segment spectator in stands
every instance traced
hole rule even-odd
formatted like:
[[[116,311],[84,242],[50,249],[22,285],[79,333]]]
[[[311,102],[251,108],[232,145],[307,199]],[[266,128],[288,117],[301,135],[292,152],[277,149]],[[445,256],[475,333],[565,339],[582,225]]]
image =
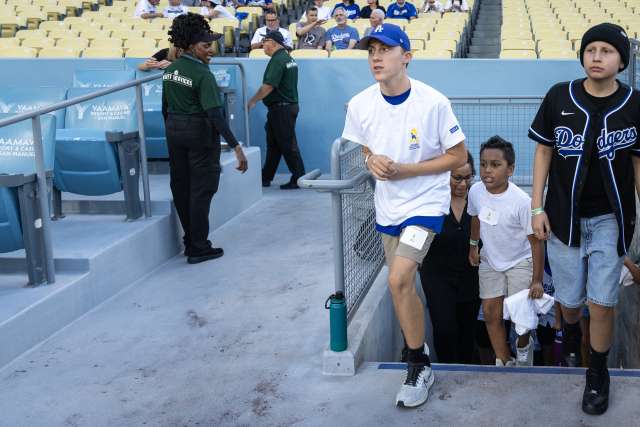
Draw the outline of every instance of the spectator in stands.
[[[318,11],[318,20],[323,21],[327,21],[331,19],[332,13],[332,9],[323,5],[325,0],[314,0],[314,5]],[[306,15],[306,11],[300,19],[301,22],[307,22]]]
[[[163,14],[156,8],[161,0],[140,0],[137,5],[134,14],[135,17],[139,17],[143,19],[151,19],[156,18],[163,17]]]
[[[326,21],[318,20],[318,9],[314,6],[310,6],[306,11],[307,22],[298,22],[296,29],[296,32],[298,39],[297,49],[323,49],[325,45],[325,35],[326,31],[322,26]]]
[[[445,10],[440,1],[434,0],[425,0],[425,2],[423,8],[423,13],[428,14],[433,13],[437,13],[439,14],[444,13]]]
[[[277,31],[281,33],[284,39],[284,42],[288,49],[292,49],[293,46],[290,34],[288,30],[280,27],[280,22],[277,13],[274,11],[270,10],[265,12],[265,21],[266,25],[256,30],[251,41],[251,49],[258,49],[263,47],[262,40],[267,33]]]
[[[236,8],[242,6],[256,6],[261,7],[264,11],[271,10],[276,11],[275,5],[273,4],[273,0],[232,0]]]
[[[353,49],[359,40],[359,35],[357,29],[347,25],[346,11],[342,8],[337,8],[334,12],[334,18],[337,24],[336,26],[329,29],[326,33],[326,39],[325,46],[326,50],[330,51],[334,49],[340,50],[345,49]]]
[[[347,19],[355,20],[360,17],[360,7],[351,0],[343,0],[343,2],[339,3],[335,6],[334,11],[338,8],[343,8],[345,11]]]
[[[149,71],[157,69],[165,69],[182,54],[182,49],[178,48],[173,45],[169,45],[171,47],[162,49],[155,53],[152,57],[148,59],[144,62],[138,65],[138,69],[142,71]]]
[[[370,23],[370,27],[368,27],[365,31],[364,37],[369,36],[373,30],[380,25],[384,25],[385,14],[382,10],[376,9],[372,11],[369,19]]]
[[[163,11],[163,15],[164,17],[172,19],[178,16],[183,15],[188,13],[188,8],[182,4],[182,0],[169,0],[169,5]]]
[[[209,19],[226,18],[235,19],[235,14],[231,12],[225,7],[224,0],[202,0],[200,14]]]
[[[200,0],[182,0],[182,4],[188,7],[197,7],[202,5],[202,1]]]
[[[447,12],[465,12],[469,11],[469,7],[467,1],[465,0],[448,0],[446,4],[445,3],[444,11]]]
[[[385,15],[386,14],[386,10],[383,6],[379,5],[379,1],[377,0],[367,0],[368,5],[362,8],[360,15],[361,18],[370,18],[372,11],[377,9],[382,11]]]
[[[408,20],[416,19],[418,14],[416,9],[414,5],[410,3],[405,0],[396,0],[396,2],[391,4],[387,10],[387,18],[404,18]]]
[[[467,152],[467,164],[452,171],[450,179],[451,195],[450,211],[444,220],[441,232],[435,237],[419,271],[433,327],[434,344],[439,363],[457,363],[468,364],[472,363],[476,331],[476,321],[480,304],[479,296],[478,269],[468,263],[468,251],[471,228],[471,218],[466,211],[468,191],[472,183],[475,172],[472,155]]]
[[[248,108],[252,110],[261,99],[268,109],[266,126],[267,150],[264,166],[262,170],[262,187],[269,187],[283,156],[292,175],[289,182],[280,186],[282,190],[298,189],[297,180],[306,173],[298,146],[295,131],[296,120],[299,112],[298,97],[298,66],[288,53],[282,34],[278,32],[270,32],[264,38],[264,52],[271,58],[264,73],[262,85],[249,101]]]
[[[220,92],[215,79],[208,66],[212,53],[211,44],[221,36],[212,32],[205,18],[198,14],[189,13],[175,17],[169,32],[170,42],[183,50],[183,54],[166,69],[163,78],[162,111],[165,119],[170,171],[170,185],[176,210],[184,232],[183,240],[188,263],[193,264],[220,257],[224,253],[222,249],[214,247],[208,239],[210,202],[218,187],[220,172],[220,134],[235,152],[239,171],[244,172],[248,169],[247,160],[240,145],[230,129],[224,115]]]

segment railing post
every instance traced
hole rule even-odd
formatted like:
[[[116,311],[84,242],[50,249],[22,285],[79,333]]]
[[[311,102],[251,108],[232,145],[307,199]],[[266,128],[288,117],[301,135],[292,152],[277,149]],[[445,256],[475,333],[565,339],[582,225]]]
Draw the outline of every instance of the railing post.
[[[342,196],[340,192],[336,191],[332,193],[332,217],[333,225],[334,257],[334,279],[336,292],[345,292],[344,273],[344,252],[342,206]],[[342,146],[342,141],[338,138],[332,146],[331,155],[331,166],[332,178],[336,180],[342,180],[340,166],[340,154]]]
[[[151,217],[151,207],[148,168],[147,159],[144,125],[143,102],[141,82],[135,85],[136,95],[136,104],[139,138],[140,142],[141,168],[141,174],[143,187],[144,203],[144,213],[147,218]]]
[[[51,228],[51,221],[50,217],[47,180],[44,162],[44,152],[42,140],[42,132],[41,128],[40,115],[32,117],[33,144],[36,167],[37,183],[37,191],[38,203],[41,217],[36,220],[35,228],[42,228],[43,241],[44,247],[46,275],[47,282],[51,284],[55,283],[55,272],[52,243]]]

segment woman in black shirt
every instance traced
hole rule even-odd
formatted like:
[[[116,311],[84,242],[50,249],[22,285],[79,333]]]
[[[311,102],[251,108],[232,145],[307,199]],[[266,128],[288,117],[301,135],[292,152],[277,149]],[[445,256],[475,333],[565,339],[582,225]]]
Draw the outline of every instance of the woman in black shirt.
[[[368,5],[361,9],[360,14],[360,18],[366,18],[366,19],[370,18],[371,14],[371,13],[374,9],[378,9],[382,10],[385,14],[386,16],[386,11],[384,7],[380,6],[378,0],[367,0],[368,4]]]
[[[445,219],[441,233],[436,236],[420,269],[420,276],[434,330],[434,345],[439,363],[472,363],[475,340],[475,328],[480,303],[479,296],[478,269],[469,264],[467,255],[469,246],[471,218],[467,213],[467,195],[475,172],[472,155],[468,153],[467,164],[451,172],[451,209]]]

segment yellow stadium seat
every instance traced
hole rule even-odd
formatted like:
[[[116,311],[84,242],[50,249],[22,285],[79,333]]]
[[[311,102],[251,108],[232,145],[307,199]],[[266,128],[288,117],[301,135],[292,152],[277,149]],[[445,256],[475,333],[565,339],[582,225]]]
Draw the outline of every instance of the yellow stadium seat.
[[[67,16],[78,16],[83,8],[82,0],[58,0],[58,4],[65,7],[67,12]]]
[[[434,31],[437,27],[433,22],[425,21],[418,22],[418,20],[414,20],[411,24],[406,26],[405,31],[408,35],[408,32],[424,32],[429,33]]]
[[[11,38],[0,38],[0,49],[3,49],[11,47],[19,47],[20,43],[20,40],[14,37],[9,37]]]
[[[270,59],[270,57],[265,53],[263,49],[252,49],[249,54],[249,58],[263,58]]]
[[[85,38],[77,37],[72,38],[64,38],[58,39],[55,46],[57,47],[73,49],[81,51],[89,46],[89,40]]]
[[[156,49],[156,40],[152,39],[142,38],[131,38],[124,41],[124,49],[135,48]]]
[[[128,29],[129,30],[118,29],[111,32],[111,37],[115,38],[119,38],[123,40],[134,39],[139,39],[143,38],[143,31],[138,29],[134,30]],[[149,39],[154,41],[155,45],[155,39]]]
[[[110,36],[110,32],[108,32],[100,30],[91,29],[87,29],[80,32],[79,36],[89,40],[100,39],[108,39]]]
[[[7,58],[35,58],[37,53],[36,49],[25,47],[9,47],[0,49],[0,57]]]
[[[532,39],[527,40],[519,39],[503,39],[501,43],[501,48],[504,52],[504,50],[535,50],[535,43]]]
[[[368,59],[368,51],[360,49],[347,49],[343,50],[336,50],[332,51],[330,57],[336,59],[340,58],[361,59]]]
[[[556,39],[541,39],[537,41],[537,47],[538,51],[545,50],[573,50],[573,44],[569,40],[565,39],[560,39],[554,38]]]
[[[325,59],[329,56],[327,51],[318,49],[300,49],[298,50],[294,50],[291,52],[291,56],[296,59],[301,58],[316,58]]]
[[[457,42],[460,38],[460,34],[456,31],[436,29],[435,31],[430,34],[430,40],[445,40]]]
[[[262,16],[263,12],[263,8],[256,6],[242,6],[237,9],[238,12],[247,13],[251,15]]]
[[[164,40],[168,39],[168,31],[166,30],[146,30],[144,33],[144,37],[147,38],[157,40]]]
[[[21,46],[24,47],[33,48],[37,50],[47,47],[53,47],[55,43],[54,39],[42,38],[27,38],[22,41]]]
[[[441,50],[448,50],[453,54],[457,49],[457,43],[453,40],[445,40],[431,39],[426,42],[425,50],[429,51],[430,50],[440,51]]]
[[[157,46],[158,50],[159,49],[169,48],[170,46],[168,39],[164,38],[166,39],[159,40]]]
[[[69,27],[70,26],[63,21],[45,21],[40,24],[39,29],[47,31],[61,29],[68,29]]]
[[[95,48],[116,48],[121,49],[123,44],[122,39],[112,38],[95,38],[90,41],[90,47]]]
[[[577,55],[575,51],[571,50],[558,50],[549,49],[545,50],[541,50],[539,54],[539,58],[544,59],[577,59]]]
[[[125,57],[130,58],[149,58],[154,54],[156,53],[158,49],[138,48],[129,48],[131,49],[127,49],[125,53]]]
[[[448,50],[428,49],[430,50],[419,50],[412,53],[412,57],[419,60],[422,59],[451,59],[451,52]]]
[[[408,25],[407,22],[409,22],[405,19],[391,18],[389,18],[384,20],[386,21],[384,22],[394,24],[398,26],[403,29]]]
[[[47,20],[47,15],[39,10],[29,9],[23,12],[18,12],[18,16],[25,19],[27,28],[32,29],[36,29],[39,27],[40,23]]]
[[[141,29],[151,28],[164,29],[164,28],[169,29],[172,23],[172,20],[168,18],[163,18],[145,19],[141,20],[140,18],[132,18],[134,28],[142,27]],[[122,22],[130,22],[129,19],[125,21],[123,18]]]
[[[504,50],[500,52],[500,59],[537,59],[536,51],[531,50]]]
[[[82,55],[83,58],[119,58],[123,57],[122,49],[118,48],[96,48],[90,47],[83,50]]]
[[[92,11],[94,10],[84,10],[82,14],[82,17],[91,21],[95,21],[96,18],[100,19],[104,17],[106,13],[100,10]]]
[[[337,24],[334,19],[328,19],[323,25],[322,23],[322,28],[326,29],[324,30],[328,30],[331,28],[336,26]]]
[[[77,37],[79,33],[75,30],[61,28],[59,29],[54,29],[49,31],[47,36],[48,38],[52,38],[55,40],[61,39],[72,38]]]
[[[38,56],[40,58],[76,58],[80,56],[80,50],[71,48],[59,47],[47,47],[49,48],[44,48],[39,51]]]
[[[29,38],[35,38],[39,39],[46,38],[47,36],[47,32],[41,29],[37,29],[35,30],[20,30],[15,34],[15,38],[19,40],[23,40]]]

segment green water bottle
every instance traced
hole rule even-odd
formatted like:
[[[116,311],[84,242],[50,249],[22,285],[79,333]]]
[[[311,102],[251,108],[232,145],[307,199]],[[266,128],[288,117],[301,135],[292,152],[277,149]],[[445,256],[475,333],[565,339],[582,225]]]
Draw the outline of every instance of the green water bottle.
[[[330,310],[330,349],[333,351],[338,352],[346,350],[348,345],[347,338],[347,316],[346,301],[342,291],[338,291],[327,299],[325,304],[325,308]]]

